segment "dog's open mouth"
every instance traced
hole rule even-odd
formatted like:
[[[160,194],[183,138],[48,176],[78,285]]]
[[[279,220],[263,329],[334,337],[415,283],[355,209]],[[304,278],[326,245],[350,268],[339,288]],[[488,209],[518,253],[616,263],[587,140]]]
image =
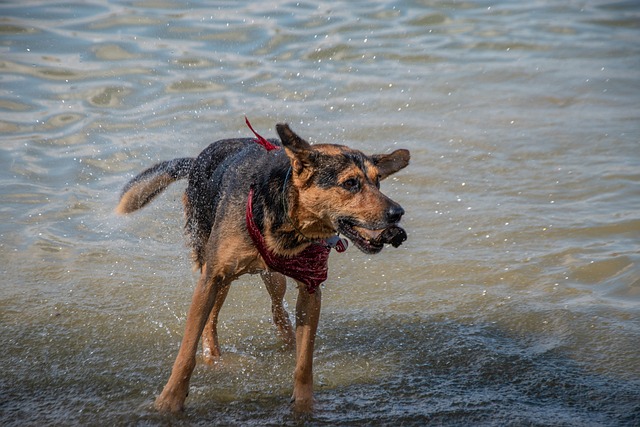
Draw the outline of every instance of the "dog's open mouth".
[[[353,242],[362,252],[372,254],[380,252],[383,248],[385,244],[390,244],[396,247],[400,246],[407,238],[405,230],[395,224],[389,226],[381,229],[371,229],[356,225],[350,221],[346,220],[339,221],[339,231]]]

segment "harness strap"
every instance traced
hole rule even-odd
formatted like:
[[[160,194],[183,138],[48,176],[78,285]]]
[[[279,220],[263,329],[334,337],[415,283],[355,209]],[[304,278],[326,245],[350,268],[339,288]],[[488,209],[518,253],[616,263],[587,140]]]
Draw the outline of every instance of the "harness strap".
[[[257,138],[255,141],[259,144],[261,145],[268,151],[276,150],[280,148],[280,147],[273,144],[266,139],[260,135],[254,130],[247,117],[245,115],[245,121],[247,125]]]
[[[296,280],[304,284],[308,293],[313,294],[320,285],[327,279],[328,271],[328,259],[331,248],[321,243],[312,243],[299,254],[293,257],[286,257],[275,254],[267,248],[265,241],[253,218],[253,189],[251,187],[248,198],[246,212],[246,223],[249,234],[254,244],[267,265],[270,269],[283,274]]]

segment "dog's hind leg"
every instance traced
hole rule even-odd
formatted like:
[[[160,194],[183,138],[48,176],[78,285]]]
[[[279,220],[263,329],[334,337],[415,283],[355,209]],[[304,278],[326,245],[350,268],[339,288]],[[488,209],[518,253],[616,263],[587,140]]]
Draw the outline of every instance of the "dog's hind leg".
[[[309,293],[303,284],[298,283],[298,287],[299,293],[296,308],[296,366],[294,374],[294,387],[292,399],[294,406],[294,410],[302,412],[310,412],[313,408],[313,356],[315,340],[319,320],[321,305],[321,289],[317,288],[313,294]]]
[[[219,358],[221,354],[218,337],[217,326],[220,310],[224,303],[230,288],[230,284],[221,288],[218,292],[212,309],[202,334],[203,358],[205,363],[211,365]]]
[[[187,316],[185,331],[178,354],[173,366],[170,378],[155,402],[156,409],[162,412],[178,412],[183,409],[185,400],[188,394],[189,383],[191,375],[196,365],[196,354],[200,338],[205,325],[211,311],[221,290],[230,285],[231,277],[220,272],[210,272],[209,264],[205,264],[202,274],[195,289]]]
[[[283,301],[286,290],[286,277],[279,273],[266,271],[261,273],[261,277],[271,298],[273,320],[279,336],[283,341],[287,347],[292,347],[295,342],[295,337],[292,325],[288,313],[284,307]]]

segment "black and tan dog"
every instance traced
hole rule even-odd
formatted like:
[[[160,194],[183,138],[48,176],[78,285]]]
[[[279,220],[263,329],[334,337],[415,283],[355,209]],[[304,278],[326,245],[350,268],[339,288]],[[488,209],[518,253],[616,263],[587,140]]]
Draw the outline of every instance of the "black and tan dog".
[[[326,278],[329,243],[339,234],[346,236],[364,253],[378,253],[387,242],[397,247],[407,236],[397,224],[404,213],[402,207],[381,193],[378,182],[408,165],[410,156],[408,150],[397,150],[389,154],[369,156],[344,146],[329,144],[311,145],[297,135],[285,123],[276,126],[280,140],[267,140],[256,134],[257,139],[228,139],[213,143],[196,158],[182,158],[160,163],[146,170],[131,180],[125,187],[116,211],[123,214],[142,208],[174,181],[187,178],[188,184],[184,197],[186,228],[196,265],[201,272],[188,313],[185,333],[169,380],[154,404],[158,410],[171,412],[182,411],[188,391],[190,377],[195,366],[198,343],[202,335],[205,361],[211,362],[220,355],[216,326],[218,315],[232,281],[245,273],[260,273],[272,300],[273,317],[279,333],[286,343],[296,344],[296,363],[293,394],[294,407],[302,411],[311,409],[313,398],[312,357],[321,304],[321,284]],[[295,334],[283,305],[285,275],[294,278],[298,284]]]

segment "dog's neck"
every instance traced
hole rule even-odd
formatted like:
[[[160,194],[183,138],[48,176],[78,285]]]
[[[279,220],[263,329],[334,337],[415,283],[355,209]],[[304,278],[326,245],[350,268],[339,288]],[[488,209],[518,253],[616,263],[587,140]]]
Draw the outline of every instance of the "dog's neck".
[[[319,217],[316,212],[304,206],[300,199],[301,199],[299,190],[294,183],[294,177],[291,175],[292,167],[288,167],[282,187],[281,202],[287,227],[283,227],[282,230],[285,238],[294,239],[302,244],[323,241],[336,235],[337,231],[333,225]]]
[[[331,247],[324,242],[319,242],[306,245],[294,256],[286,256],[280,255],[269,248],[265,239],[255,222],[253,216],[253,188],[251,188],[248,197],[246,212],[246,222],[248,232],[255,246],[269,269],[274,270],[305,284],[308,292],[312,295],[316,290],[327,278],[328,264],[328,259]]]
[[[282,201],[282,206],[285,215],[288,222],[296,233],[298,234],[298,238],[304,243],[312,243],[317,241],[320,239],[310,237],[302,231],[300,226],[296,224],[292,218],[292,213],[290,208],[293,204],[289,202],[290,197],[294,197],[291,193],[287,191],[290,180],[291,178],[292,166],[290,165],[286,173],[283,185],[282,193],[281,197]]]

